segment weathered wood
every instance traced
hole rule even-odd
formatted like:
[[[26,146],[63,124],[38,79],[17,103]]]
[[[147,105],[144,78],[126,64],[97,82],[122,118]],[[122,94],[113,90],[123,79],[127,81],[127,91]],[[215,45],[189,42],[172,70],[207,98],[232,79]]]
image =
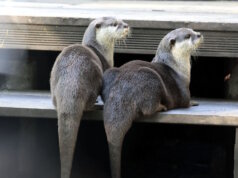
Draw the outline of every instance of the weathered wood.
[[[213,125],[230,126],[238,126],[238,102],[234,101],[208,100],[198,100],[200,104],[199,106],[193,107],[186,109],[177,109],[166,112],[157,113],[153,116],[146,118],[137,121],[141,122],[160,123],[183,124]],[[0,116],[19,117],[47,118],[56,118],[56,113],[51,101],[49,93],[19,92],[0,92]],[[97,102],[93,111],[85,112],[84,119],[91,120],[102,120],[102,108],[103,104],[100,100],[98,104]]]

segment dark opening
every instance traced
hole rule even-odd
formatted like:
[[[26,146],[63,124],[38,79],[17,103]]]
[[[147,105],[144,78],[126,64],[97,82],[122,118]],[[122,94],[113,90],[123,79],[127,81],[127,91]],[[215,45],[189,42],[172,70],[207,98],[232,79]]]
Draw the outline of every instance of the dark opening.
[[[192,58],[191,83],[190,86],[191,96],[199,98],[224,98],[225,96],[226,81],[224,81],[225,76],[229,74],[229,67],[232,59],[225,58],[203,57]],[[50,73],[55,60],[59,53],[60,52],[46,51],[39,51],[31,50],[27,51],[21,50],[10,50],[6,50],[0,49],[0,56],[2,61],[6,53],[11,55],[7,58],[12,58],[17,57],[24,52],[25,61],[27,61],[28,65],[33,68],[29,74],[33,78],[27,81],[32,82],[30,89],[35,90],[49,90],[50,88],[49,83]],[[138,54],[123,54],[115,53],[115,67],[119,67],[125,63],[134,60],[142,60],[150,62],[153,59],[154,55]],[[7,78],[5,75],[1,74],[0,75],[1,84],[3,85]]]

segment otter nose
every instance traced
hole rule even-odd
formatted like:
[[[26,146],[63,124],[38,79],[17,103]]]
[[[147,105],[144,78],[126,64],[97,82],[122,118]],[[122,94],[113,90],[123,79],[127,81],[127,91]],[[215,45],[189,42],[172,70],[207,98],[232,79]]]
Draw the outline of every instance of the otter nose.
[[[202,37],[201,33],[198,33],[197,36],[198,38]]]
[[[126,24],[123,25],[124,28],[128,28],[129,26]]]

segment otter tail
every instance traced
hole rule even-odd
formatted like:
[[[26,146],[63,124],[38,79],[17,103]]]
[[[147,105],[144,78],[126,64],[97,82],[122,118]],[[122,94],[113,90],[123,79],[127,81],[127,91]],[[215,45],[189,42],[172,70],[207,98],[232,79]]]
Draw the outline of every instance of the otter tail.
[[[78,131],[85,106],[85,102],[81,101],[78,101],[73,98],[67,97],[69,98],[64,98],[63,102],[57,102],[58,116],[58,124],[59,146],[60,151],[61,173],[61,178],[70,178],[71,172],[74,153],[76,143],[77,139]]]
[[[104,106],[104,125],[107,137],[108,144],[109,148],[111,171],[112,178],[120,178],[121,168],[121,154],[123,141],[126,134],[130,128],[134,119],[136,118],[136,114],[135,114],[130,106],[126,107],[121,100],[119,103],[117,99],[111,99],[113,98],[109,97]]]

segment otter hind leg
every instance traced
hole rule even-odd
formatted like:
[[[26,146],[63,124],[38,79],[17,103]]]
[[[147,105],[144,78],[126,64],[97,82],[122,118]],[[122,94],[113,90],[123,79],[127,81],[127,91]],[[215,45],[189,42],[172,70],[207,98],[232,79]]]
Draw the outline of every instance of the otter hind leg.
[[[145,102],[141,108],[141,112],[142,110],[143,115],[148,116],[154,114],[155,112],[166,111],[167,111],[167,107],[159,102],[160,103],[155,103],[151,101],[150,103],[147,102],[146,104]]]

